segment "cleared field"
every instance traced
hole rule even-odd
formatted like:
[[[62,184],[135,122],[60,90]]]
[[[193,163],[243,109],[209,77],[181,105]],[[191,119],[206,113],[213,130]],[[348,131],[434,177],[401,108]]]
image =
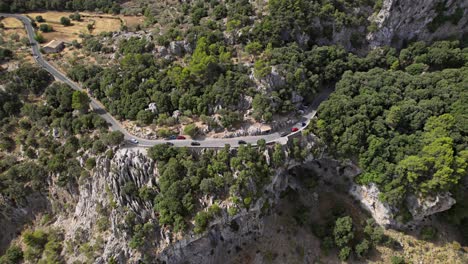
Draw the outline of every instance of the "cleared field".
[[[12,18],[8,17],[1,20],[0,22],[3,23],[6,29],[11,28],[22,28],[23,26],[23,25],[20,20],[16,19],[17,18]]]
[[[50,24],[55,31],[43,34],[47,41],[54,39],[58,39],[66,41],[78,40],[80,34],[98,34],[102,32],[120,31],[121,22],[120,18],[116,16],[99,15],[90,13],[81,13],[81,21],[72,21],[72,25],[67,27],[60,24],[60,20],[63,16],[69,18],[70,12],[36,12],[32,13],[27,13],[28,16],[34,19],[38,16],[42,16],[45,20],[45,23]],[[91,23],[93,26],[93,30],[89,31],[86,27]]]
[[[126,24],[128,28],[134,29],[135,28],[139,25],[143,24],[144,20],[144,17],[140,16],[122,16],[121,18],[125,21],[125,25]]]

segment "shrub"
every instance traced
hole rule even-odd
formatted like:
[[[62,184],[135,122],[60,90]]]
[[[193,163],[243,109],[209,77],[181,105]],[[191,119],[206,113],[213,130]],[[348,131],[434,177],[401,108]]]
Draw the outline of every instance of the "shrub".
[[[362,242],[357,245],[356,244],[355,250],[356,254],[361,258],[365,256],[368,252],[370,248],[370,244],[365,238]]]
[[[421,238],[424,240],[432,240],[436,238],[438,230],[435,228],[431,226],[424,226],[420,231]]]
[[[404,264],[406,263],[403,257],[401,256],[393,256],[390,258],[391,264]]]
[[[8,249],[3,256],[0,257],[0,264],[8,264],[21,263],[23,259],[23,252],[21,248],[15,245],[14,245],[9,248]]]
[[[69,15],[69,18],[76,21],[80,21],[81,19],[81,15],[77,12],[74,13]]]
[[[47,24],[41,24],[39,27],[40,31],[45,32],[49,32],[53,31],[53,27],[51,25]]]
[[[60,19],[60,23],[65,26],[70,26],[71,24],[71,20],[69,18],[65,17],[61,17]]]
[[[188,135],[193,138],[194,137],[198,134],[199,130],[197,126],[194,124],[189,124],[184,127],[184,134]]]
[[[42,16],[38,15],[40,16],[36,16],[35,20],[40,23],[45,22],[45,20]]]
[[[340,250],[339,255],[339,259],[343,261],[346,261],[349,257],[351,252],[351,248],[347,246],[345,247],[344,247]]]
[[[88,158],[86,161],[86,164],[85,165],[88,170],[89,170],[93,169],[96,165],[96,159],[94,157],[90,157],[92,158]]]

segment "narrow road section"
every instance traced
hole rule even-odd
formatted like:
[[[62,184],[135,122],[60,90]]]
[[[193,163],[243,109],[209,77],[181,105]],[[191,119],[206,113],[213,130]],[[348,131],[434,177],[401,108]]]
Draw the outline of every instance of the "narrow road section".
[[[221,148],[228,144],[232,147],[238,147],[242,144],[250,144],[255,145],[259,139],[263,139],[268,143],[276,142],[285,145],[290,137],[301,132],[309,124],[311,119],[315,117],[319,104],[326,100],[334,89],[327,89],[317,95],[312,103],[301,117],[298,123],[288,128],[289,129],[294,127],[298,130],[287,134],[278,132],[263,135],[253,136],[245,136],[233,138],[207,138],[200,140],[196,140],[201,144],[198,146],[191,146],[192,140],[174,140],[170,141],[175,147],[210,148]],[[25,25],[32,50],[32,55],[37,63],[51,74],[59,81],[63,82],[70,86],[72,89],[85,92],[85,90],[78,84],[72,81],[44,59],[40,51],[40,45],[35,39],[35,31],[32,25],[30,18],[22,15],[0,13],[1,17],[12,17],[21,21]],[[151,140],[137,137],[129,133],[113,116],[108,113],[103,105],[99,101],[94,98],[90,97],[91,100],[90,105],[94,112],[104,119],[109,124],[111,131],[119,131],[123,133],[128,143],[138,147],[150,147],[159,144],[166,144],[169,140]]]

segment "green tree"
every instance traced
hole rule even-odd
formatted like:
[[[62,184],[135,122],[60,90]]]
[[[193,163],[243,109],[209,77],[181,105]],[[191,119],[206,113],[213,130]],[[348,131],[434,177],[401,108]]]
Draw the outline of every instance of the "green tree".
[[[71,24],[71,20],[69,18],[65,17],[61,17],[60,19],[60,23],[65,26],[70,26]]]
[[[335,223],[335,226],[333,231],[335,242],[338,247],[342,248],[349,244],[350,241],[354,238],[352,217],[346,216],[344,217],[338,218]]]
[[[194,124],[189,124],[184,127],[184,134],[188,135],[193,138],[197,136],[196,135],[200,132],[199,131],[198,127]]]
[[[86,93],[79,91],[74,91],[72,95],[72,108],[76,110],[78,110],[83,113],[84,113],[88,112],[90,100],[91,101]]]
[[[35,40],[40,43],[44,43],[45,41],[45,39],[43,35],[39,33],[36,33],[36,35],[34,37]]]
[[[339,252],[339,259],[342,261],[346,261],[349,257],[351,253],[351,248],[348,246],[344,246],[346,247],[341,248]]]
[[[51,32],[53,31],[53,27],[51,25],[47,24],[41,24],[39,27],[39,29],[43,32]]]
[[[7,250],[4,255],[0,257],[0,264],[12,264],[21,263],[23,259],[23,253],[22,249],[18,246],[14,245],[11,245]]]
[[[363,241],[355,246],[355,251],[358,257],[362,258],[367,255],[368,252],[370,248],[370,244],[365,238]]]
[[[284,159],[284,152],[281,145],[279,144],[275,144],[274,149],[272,156],[272,160],[274,165],[278,167],[282,165],[283,165]]]
[[[248,43],[245,47],[245,50],[248,54],[257,56],[261,51],[262,47],[262,44],[259,42],[256,41]]]

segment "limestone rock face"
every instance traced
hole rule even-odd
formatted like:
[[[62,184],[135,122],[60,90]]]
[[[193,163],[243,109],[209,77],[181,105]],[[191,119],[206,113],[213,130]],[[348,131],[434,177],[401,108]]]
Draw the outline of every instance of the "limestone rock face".
[[[445,193],[434,196],[422,197],[418,197],[414,195],[407,197],[407,205],[409,210],[413,217],[414,221],[421,221],[426,217],[437,213],[445,211],[451,208],[456,202],[451,196],[449,192]]]
[[[75,243],[94,242],[93,232],[96,228],[96,223],[104,217],[108,219],[109,227],[104,236],[104,242],[101,256],[97,259],[95,263],[106,263],[112,256],[120,263],[135,263],[131,260],[139,257],[138,253],[128,247],[130,236],[122,226],[126,215],[131,212],[144,222],[155,218],[152,204],[144,202],[133,196],[128,196],[122,188],[128,183],[133,183],[138,189],[144,186],[154,186],[157,172],[154,162],[145,156],[141,151],[135,150],[119,149],[113,158],[109,159],[105,156],[100,157],[92,174],[79,188],[78,200],[73,215],[60,216],[54,224],[57,228],[64,228],[65,240],[70,241],[75,240]],[[70,263],[74,261],[83,261],[82,256],[71,256]],[[77,236],[81,237],[83,241],[76,241]]]
[[[452,198],[450,193],[437,194],[433,196],[422,197],[418,197],[414,195],[410,195],[406,200],[406,204],[412,216],[412,220],[406,223],[397,222],[398,209],[391,206],[379,200],[379,196],[380,192],[375,184],[361,186],[353,183],[349,191],[349,192],[352,197],[359,201],[362,207],[369,212],[379,225],[390,228],[403,229],[410,228],[417,225],[427,217],[440,212],[448,210],[457,202]]]
[[[415,0],[411,1],[391,0],[384,0],[382,8],[379,13],[371,17],[370,20],[377,24],[378,30],[368,34],[367,38],[371,47],[389,45],[401,47],[405,41],[412,40],[422,40],[429,41],[455,36],[459,37],[468,31],[467,23],[468,23],[468,0],[449,0],[445,1],[445,7],[443,12],[437,11],[437,5],[444,1],[432,0]],[[439,15],[448,16],[452,15],[456,12],[460,12],[461,8],[463,15],[456,25],[448,21],[439,26],[433,33],[428,29],[428,25]]]
[[[367,186],[362,186],[355,184],[351,188],[349,192],[352,197],[360,202],[362,207],[369,212],[370,212],[377,224],[384,226],[391,226],[396,224],[393,218],[393,212],[391,207],[383,203],[379,200],[378,196],[380,192],[375,184],[371,184]]]

